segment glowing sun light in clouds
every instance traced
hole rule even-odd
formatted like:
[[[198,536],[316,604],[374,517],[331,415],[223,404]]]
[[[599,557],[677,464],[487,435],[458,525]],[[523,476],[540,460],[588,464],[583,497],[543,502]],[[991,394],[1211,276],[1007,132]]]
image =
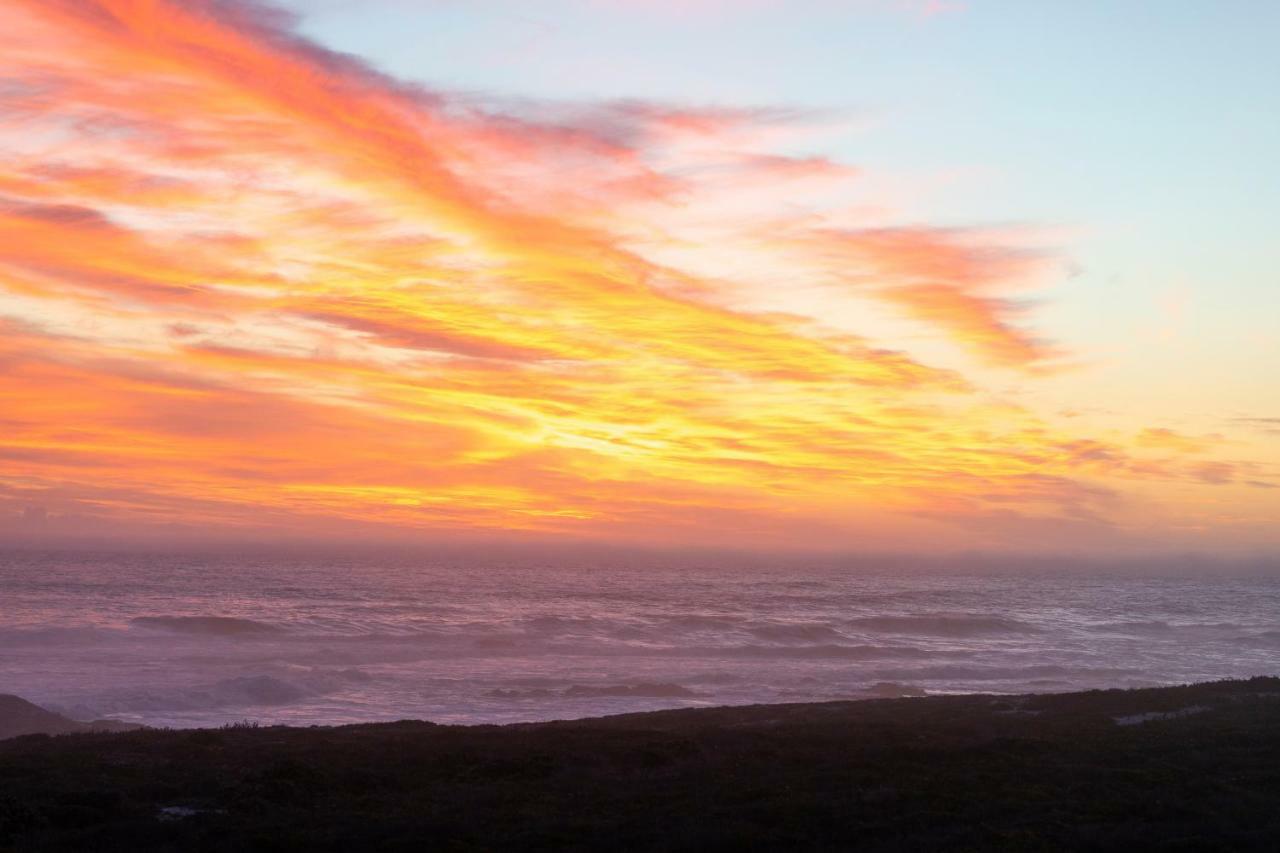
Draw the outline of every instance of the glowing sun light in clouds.
[[[1057,259],[1015,230],[942,228],[884,220],[857,203],[862,173],[853,165],[780,153],[812,130],[816,117],[798,111],[619,102],[506,106],[409,85],[299,37],[286,14],[259,3],[203,0],[10,0],[0,11],[0,400],[0,497],[12,527],[24,506],[48,507],[50,522],[150,531],[433,534],[503,530],[619,541],[843,547],[1154,541],[1190,509],[1148,499],[1163,483],[1200,493],[1265,479],[1260,464],[1214,456],[1216,443],[1145,424],[1128,436],[1074,435],[986,389],[995,371],[1032,383],[1061,362],[1066,350],[1037,336],[1025,293],[1056,275]]]

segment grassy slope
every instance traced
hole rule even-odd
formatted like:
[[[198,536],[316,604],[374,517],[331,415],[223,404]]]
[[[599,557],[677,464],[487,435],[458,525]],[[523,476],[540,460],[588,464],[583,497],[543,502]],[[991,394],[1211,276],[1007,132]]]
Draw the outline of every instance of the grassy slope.
[[[948,697],[661,712],[585,721],[499,727],[446,727],[421,722],[308,729],[272,728],[30,736],[0,743],[0,850],[94,850],[847,849],[1280,849],[1280,678],[1173,688],[1024,697]],[[1193,714],[1120,727],[1115,716],[1203,707]],[[167,805],[209,810],[177,820],[157,819]]]

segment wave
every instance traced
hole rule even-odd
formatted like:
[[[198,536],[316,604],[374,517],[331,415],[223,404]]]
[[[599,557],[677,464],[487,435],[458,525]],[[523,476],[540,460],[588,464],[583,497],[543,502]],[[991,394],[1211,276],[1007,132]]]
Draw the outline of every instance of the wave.
[[[653,637],[656,633],[654,627],[641,620],[620,620],[608,617],[541,615],[522,620],[513,626],[532,636],[550,638],[576,638],[631,639],[641,640]],[[494,625],[489,628],[506,628],[507,624]]]
[[[43,627],[27,626],[23,627],[0,629],[0,648],[11,648],[26,647],[45,648],[82,645],[97,646],[108,640],[122,636],[124,632],[118,629],[106,628],[98,626]]]
[[[1157,621],[1137,621],[1105,623],[1094,626],[1094,630],[1118,633],[1144,635],[1167,635],[1177,633],[1186,633],[1213,634],[1245,630],[1244,626],[1234,623],[1190,623],[1178,624],[1155,620]]]
[[[180,687],[141,687],[110,690],[70,706],[57,707],[59,711],[73,717],[164,712],[185,712],[287,705],[303,702],[364,684],[373,679],[369,674],[357,669],[350,668],[339,670],[295,672],[287,675],[253,674],[222,679],[209,684]]]
[[[797,646],[771,646],[749,645],[685,650],[681,653],[696,653],[708,656],[759,657],[768,658],[870,660],[890,658],[917,658],[936,657],[940,654],[909,646],[846,645],[832,644],[817,644]]]
[[[214,687],[214,694],[220,703],[238,705],[278,705],[291,704],[318,694],[314,691],[301,684],[266,675],[230,678],[217,683]]]
[[[1119,667],[1075,667],[1056,664],[1036,664],[1024,666],[988,666],[939,664],[907,669],[880,669],[875,673],[880,677],[888,679],[941,681],[952,682],[1013,681],[1029,683],[1034,679],[1067,679],[1063,684],[1074,683],[1076,679],[1097,679],[1115,681],[1126,678],[1141,677],[1144,673],[1139,669]]]
[[[663,627],[699,630],[731,630],[740,626],[740,620],[731,617],[711,615],[691,614],[666,617],[663,621]]]
[[[1256,633],[1234,636],[1230,638],[1231,642],[1236,644],[1245,645],[1275,646],[1280,645],[1280,631],[1274,630],[1269,630]]]
[[[815,641],[838,641],[847,639],[843,634],[828,626],[816,624],[768,624],[749,629],[750,633],[758,638],[774,642],[795,643],[811,643]]]
[[[696,698],[702,695],[679,684],[643,682],[632,684],[594,685],[573,685],[560,691],[538,688],[525,690],[509,689],[498,689],[487,691],[484,695],[490,698],[505,699],[600,698]]]
[[[274,634],[282,632],[280,628],[270,624],[237,617],[209,616],[142,616],[130,620],[131,625],[142,628],[188,634],[227,636]]]
[[[922,697],[927,695],[927,691],[919,687],[893,682],[878,682],[866,688],[863,692],[877,698],[889,698]]]
[[[1006,634],[1038,633],[1039,629],[1029,624],[1004,617],[964,615],[922,615],[918,616],[876,616],[853,619],[849,623],[852,627],[877,632],[952,637],[963,637]]]
[[[678,684],[668,683],[639,683],[633,684],[593,686],[574,685],[566,689],[562,695],[572,698],[621,697],[666,698],[691,698],[700,695],[695,692]]]

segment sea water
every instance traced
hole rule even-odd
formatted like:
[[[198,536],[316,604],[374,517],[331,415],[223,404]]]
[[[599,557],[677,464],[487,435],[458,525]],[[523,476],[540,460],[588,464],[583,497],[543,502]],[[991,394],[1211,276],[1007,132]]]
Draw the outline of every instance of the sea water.
[[[434,560],[11,553],[0,557],[0,693],[12,693],[79,719],[107,717],[159,726],[211,726],[246,720],[299,725],[418,719],[450,723],[533,721],[675,707],[829,700],[910,693],[1035,692],[1155,685],[1280,673],[1280,579],[1273,577],[1176,577],[1101,571],[997,572],[751,566],[573,565]]]

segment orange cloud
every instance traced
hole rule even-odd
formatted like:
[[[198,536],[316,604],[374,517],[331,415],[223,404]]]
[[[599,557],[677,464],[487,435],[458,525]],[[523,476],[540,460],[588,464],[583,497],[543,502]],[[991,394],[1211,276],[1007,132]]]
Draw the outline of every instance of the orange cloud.
[[[1219,436],[1197,437],[1189,436],[1167,428],[1145,428],[1139,432],[1136,438],[1138,446],[1169,450],[1180,453],[1191,454],[1201,453],[1212,448],[1216,444],[1222,442]]]
[[[1124,478],[1226,484],[1236,471],[1210,459],[1179,467],[1141,454],[1169,447],[1056,434],[1028,411],[993,405],[961,365],[933,365],[875,328],[851,328],[785,297],[794,280],[896,310],[931,334],[999,366],[1035,369],[1057,353],[1021,325],[1028,310],[1011,295],[1043,270],[1045,255],[984,232],[850,223],[846,194],[861,172],[823,158],[782,156],[769,147],[815,120],[789,111],[675,108],[626,102],[572,108],[527,104],[505,110],[400,83],[296,36],[287,19],[256,3],[189,0],[14,0],[0,12],[0,65],[8,108],[0,127],[0,426],[0,506],[48,505],[54,515],[213,529],[495,531],[688,542],[766,541],[847,547],[899,536],[914,544],[936,519],[1066,519],[1103,529]]]

